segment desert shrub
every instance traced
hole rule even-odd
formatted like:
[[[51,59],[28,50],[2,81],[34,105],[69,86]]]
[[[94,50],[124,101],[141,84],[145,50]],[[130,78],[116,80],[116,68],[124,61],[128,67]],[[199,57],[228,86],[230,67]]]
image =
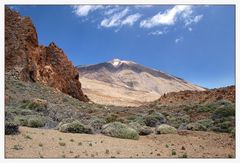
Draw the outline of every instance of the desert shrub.
[[[28,126],[28,117],[24,116],[16,116],[15,119],[16,123],[17,123],[21,126]]]
[[[153,112],[144,117],[144,121],[147,126],[154,127],[157,125],[161,124],[166,123],[166,119],[165,119],[164,115],[163,115],[160,113]]]
[[[59,127],[59,131],[63,132],[78,133],[84,133],[84,125],[78,121],[76,120],[74,121],[69,123],[65,123],[60,126]]]
[[[213,110],[214,109],[205,105],[204,106],[200,105],[201,106],[198,106],[196,110],[197,110],[198,113],[207,112],[209,112]]]
[[[62,125],[67,123],[71,123],[76,120],[71,118],[65,118],[67,119],[63,119],[56,127],[57,130],[59,130]]]
[[[89,124],[95,131],[100,130],[101,130],[103,125],[107,123],[106,122],[104,119],[96,118],[92,118],[94,119],[91,119]]]
[[[144,125],[143,127],[141,124],[140,124],[136,122],[133,122],[129,123],[129,126],[138,132],[139,135],[148,135],[152,133],[152,130],[148,127]]]
[[[210,129],[216,132],[226,132],[230,133],[233,128],[231,126],[231,122],[229,121],[223,121],[225,122],[215,123],[214,126]]]
[[[27,109],[22,109],[20,112],[20,114],[24,116],[33,114],[31,110]]]
[[[141,124],[139,125],[145,126],[146,124],[145,125],[145,121],[144,117],[138,116],[134,119],[130,121],[135,122]]]
[[[214,121],[210,119],[201,119],[203,120],[198,120],[197,123],[199,123],[205,127],[205,128],[209,128],[213,126]]]
[[[19,125],[14,122],[10,122],[6,121],[5,124],[5,134],[8,135],[12,135],[20,133],[19,132]]]
[[[162,125],[156,127],[156,133],[159,134],[173,134],[177,133],[177,129],[171,126],[166,124],[162,124]]]
[[[150,127],[144,126],[143,126],[139,132],[139,135],[148,135],[152,133],[152,131]]]
[[[189,123],[190,121],[190,116],[186,115],[182,115],[178,116],[167,116],[167,120],[170,125],[176,128],[180,128],[178,127],[183,123]]]
[[[187,123],[183,123],[179,125],[178,130],[187,130]]]
[[[206,127],[203,125],[199,123],[196,122],[192,123],[187,124],[187,126],[186,126],[188,130],[197,131],[206,131]]]
[[[115,122],[117,120],[118,116],[116,114],[110,113],[112,114],[108,114],[106,118],[106,122],[108,123]]]
[[[213,112],[212,117],[213,120],[219,119],[231,116],[235,116],[235,108],[234,104],[233,104],[229,102],[227,103],[228,102],[223,102],[219,104],[218,102],[218,105],[221,105]]]
[[[89,134],[93,133],[93,131],[91,127],[83,125],[82,123],[76,120],[75,121],[68,123],[63,124],[59,126],[59,131],[62,132],[78,133],[85,133]]]
[[[112,122],[114,123],[110,123],[103,126],[102,131],[103,134],[108,136],[120,138],[127,139],[132,139],[136,140],[139,139],[139,135],[138,132],[125,124],[118,122]]]
[[[45,126],[46,120],[44,117],[38,116],[31,116],[28,120],[28,125],[26,126],[36,128]]]
[[[38,112],[42,112],[46,111],[47,107],[47,102],[46,100],[38,99],[33,99],[31,100],[23,100],[23,106],[22,104],[21,108],[26,109],[28,109],[33,110]]]

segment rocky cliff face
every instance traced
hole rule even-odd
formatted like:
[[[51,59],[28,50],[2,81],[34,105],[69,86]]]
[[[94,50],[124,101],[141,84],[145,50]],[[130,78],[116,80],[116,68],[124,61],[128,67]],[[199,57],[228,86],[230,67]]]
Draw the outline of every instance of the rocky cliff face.
[[[38,39],[36,30],[30,18],[28,17],[22,17],[16,12],[6,7],[5,10],[5,70],[6,74],[14,75],[17,78],[24,81],[37,82],[53,87],[73,97],[86,102],[90,100],[84,95],[81,89],[81,84],[78,79],[79,78],[78,71],[73,65],[67,58],[62,49],[58,48],[54,43],[50,43],[47,47],[38,45]]]

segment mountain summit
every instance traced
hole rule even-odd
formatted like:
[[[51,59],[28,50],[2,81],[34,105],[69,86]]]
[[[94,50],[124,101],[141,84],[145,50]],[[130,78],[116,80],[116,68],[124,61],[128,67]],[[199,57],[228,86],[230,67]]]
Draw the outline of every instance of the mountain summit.
[[[144,66],[136,63],[132,61],[128,61],[117,59],[113,59],[113,60],[106,62],[93,65],[86,65],[78,66],[80,80],[82,84],[84,93],[87,94],[92,101],[103,104],[126,105],[135,106],[140,105],[146,102],[152,101],[158,99],[162,95],[166,93],[172,92],[176,92],[186,90],[194,90],[201,91],[205,90],[204,88],[194,85],[182,79],[166,73],[153,69]]]

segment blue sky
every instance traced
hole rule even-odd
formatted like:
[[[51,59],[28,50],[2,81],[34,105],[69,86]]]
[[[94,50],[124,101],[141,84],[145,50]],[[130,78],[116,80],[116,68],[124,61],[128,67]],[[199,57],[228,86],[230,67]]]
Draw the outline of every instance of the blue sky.
[[[13,9],[19,11],[22,16],[30,16],[38,32],[39,44],[46,45],[53,41],[62,49],[74,65],[91,64],[108,61],[117,58],[124,60],[131,60],[149,67],[154,68],[181,78],[198,85],[209,88],[221,87],[234,84],[235,80],[235,65],[234,36],[235,38],[234,28],[235,10],[234,6],[223,6],[201,5],[197,6],[183,5],[155,5],[151,6],[137,5],[125,6],[93,5],[67,6],[12,6]]]

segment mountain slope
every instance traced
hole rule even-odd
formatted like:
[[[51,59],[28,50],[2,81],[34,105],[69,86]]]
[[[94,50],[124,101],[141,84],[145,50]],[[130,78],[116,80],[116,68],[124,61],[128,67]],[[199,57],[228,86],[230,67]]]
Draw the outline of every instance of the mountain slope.
[[[122,61],[118,59],[114,59],[111,61],[94,65],[90,65],[78,66],[79,74],[81,83],[83,83],[83,90],[89,97],[92,101],[103,104],[126,105],[135,106],[140,105],[146,102],[152,101],[158,99],[162,95],[169,92],[176,92],[186,90],[192,90],[201,91],[205,90],[204,88],[194,85],[174,76],[164,73],[160,71],[148,68],[134,62],[130,61]]]

